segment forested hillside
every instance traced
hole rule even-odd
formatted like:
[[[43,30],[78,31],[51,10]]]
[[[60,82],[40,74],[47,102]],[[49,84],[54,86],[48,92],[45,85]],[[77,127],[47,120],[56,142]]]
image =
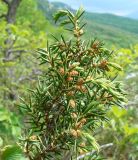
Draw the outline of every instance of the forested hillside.
[[[85,160],[91,159],[94,160],[104,159],[115,160],[138,160],[138,92],[138,66],[137,62],[138,58],[138,20],[107,14],[90,13],[86,12],[83,15],[83,8],[77,12],[65,4],[57,2],[50,3],[46,0],[0,0],[0,159],[3,160],[37,160],[49,152],[48,159],[52,160],[53,151],[57,156],[55,159],[61,160],[61,154],[65,154],[64,159],[65,160],[73,154],[74,149],[78,154],[73,156],[74,160],[82,159],[79,155],[86,156]],[[87,131],[82,134],[85,138],[80,141],[74,140],[81,134],[80,129]],[[60,26],[60,23],[67,18],[70,18],[70,23],[64,26]],[[68,149],[73,144],[72,152],[60,151],[58,147],[69,150]],[[58,96],[63,96],[59,104],[59,108],[56,108]],[[47,138],[40,139],[41,135],[49,135],[49,139],[45,140]],[[82,28],[77,26],[79,20],[82,25],[86,23]],[[71,130],[71,136],[67,135],[71,127],[77,127]],[[84,155],[92,149],[92,154]],[[59,9],[62,9],[62,13],[56,14]],[[68,145],[64,148],[63,145],[66,141]],[[57,121],[62,123],[58,123],[58,127],[55,125]],[[36,155],[35,159],[29,157]],[[90,78],[86,73],[91,73]],[[61,118],[54,120],[59,115]],[[63,9],[71,10],[72,14],[68,11]],[[44,148],[48,144],[50,148]],[[33,117],[30,122],[29,116]],[[77,18],[77,22],[72,16]],[[121,81],[124,83],[120,87]],[[66,108],[62,108],[64,103]],[[83,105],[83,109],[78,107]],[[47,129],[45,124],[49,124]],[[59,139],[55,139],[55,134]],[[53,108],[50,110],[51,103]],[[63,127],[65,125],[68,131]],[[55,152],[55,143],[57,147]],[[67,27],[71,30],[66,30]],[[125,94],[122,90],[123,87]],[[30,123],[35,125],[29,125]],[[53,132],[53,126],[55,127]],[[84,18],[79,17],[84,16]]]
[[[109,45],[112,46],[110,45],[121,47],[130,47],[130,44],[134,44],[138,43],[138,20],[130,19],[131,18],[122,17],[110,14],[104,14],[92,13],[86,12],[85,17],[86,26],[88,31],[85,36],[87,38],[94,37],[98,37],[102,40],[108,42]],[[43,0],[39,0],[38,3],[39,7],[51,22],[52,20],[52,15],[59,9],[65,9],[74,10],[67,5],[63,3],[59,2],[53,2],[49,3],[48,1]]]

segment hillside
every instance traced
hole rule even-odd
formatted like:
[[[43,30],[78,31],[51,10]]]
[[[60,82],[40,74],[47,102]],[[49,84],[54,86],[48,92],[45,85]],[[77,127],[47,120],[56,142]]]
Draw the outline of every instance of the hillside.
[[[114,45],[120,47],[129,47],[131,43],[132,44],[138,43],[138,20],[135,20],[130,18],[122,17],[110,14],[103,14],[86,12],[85,14],[85,18],[83,21],[87,23],[87,33],[85,34],[85,38],[97,37],[104,41],[108,42],[108,45]],[[74,10],[67,5],[63,3],[59,2],[51,2],[51,3],[46,0],[38,0],[38,5],[40,10],[41,9],[47,18],[54,24],[52,20],[52,15],[59,9],[65,9]]]
[[[96,23],[108,25],[112,27],[114,27],[128,31],[134,33],[138,34],[138,20],[136,20],[129,18],[118,16],[111,14],[104,14],[92,13],[86,12],[85,17],[86,15],[86,19],[96,22]]]
[[[91,32],[92,35],[98,37],[103,40],[108,42],[111,45],[119,46],[123,47],[127,47],[131,44],[133,44],[138,43],[138,20],[135,20],[128,18],[117,16],[110,14],[106,14],[90,13],[86,12],[85,15],[85,20],[87,24],[87,29],[88,33],[86,33],[86,36],[89,36],[89,32]]]

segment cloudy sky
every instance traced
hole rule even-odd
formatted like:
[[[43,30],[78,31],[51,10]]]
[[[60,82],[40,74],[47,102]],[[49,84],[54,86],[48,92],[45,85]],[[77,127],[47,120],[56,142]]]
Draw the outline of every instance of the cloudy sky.
[[[48,0],[51,1],[58,1],[63,2],[71,6],[72,8],[77,9],[80,5],[84,5],[82,6],[88,11],[95,12],[108,13],[112,13],[117,15],[126,16],[134,13],[138,13],[138,0]]]

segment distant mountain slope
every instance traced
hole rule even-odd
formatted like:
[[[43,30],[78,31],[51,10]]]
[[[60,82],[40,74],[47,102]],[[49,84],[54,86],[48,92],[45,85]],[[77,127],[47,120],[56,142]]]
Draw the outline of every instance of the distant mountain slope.
[[[88,33],[86,33],[87,38],[90,34],[90,33],[94,36],[96,36],[101,39],[108,42],[111,45],[119,46],[124,47],[128,47],[131,45],[129,44],[134,44],[138,43],[138,20],[135,20],[128,18],[117,16],[110,14],[106,14],[90,13],[86,12],[85,15],[85,20],[87,23],[87,29]]]
[[[87,31],[85,35],[86,39],[87,38],[93,37],[91,38],[97,37],[98,39],[103,40],[107,44],[111,46],[112,46],[112,45],[120,48],[121,47],[130,47],[131,44],[137,44],[138,42],[138,34],[132,33],[122,29],[114,27],[109,26],[109,25],[97,23],[93,21],[86,20],[87,24],[86,27],[86,31]]]
[[[132,44],[138,43],[138,20],[135,20],[130,18],[122,17],[110,14],[103,14],[86,12],[85,15],[84,20],[87,24],[86,28],[87,28],[85,36],[85,38],[92,37],[97,37],[104,41],[110,45],[114,45],[120,47],[129,47],[131,43]],[[47,18],[53,23],[52,20],[52,15],[59,9],[65,9],[74,10],[67,5],[63,3],[59,2],[51,2],[51,3],[46,0],[37,0],[39,8],[43,11]]]
[[[62,8],[72,10],[72,8],[68,5],[61,2],[51,2],[51,4],[52,4],[55,9],[56,7],[56,10],[60,9],[64,9]]]
[[[86,12],[85,17],[90,20],[98,23],[108,25],[112,27],[114,27],[128,31],[134,33],[138,34],[138,20],[136,20],[129,18],[118,16],[111,14],[106,14],[92,13]]]
[[[65,4],[61,2],[50,2],[47,0],[37,0],[38,6],[38,8],[42,10],[46,17],[52,22],[53,20],[53,14],[58,10],[63,9],[67,9],[72,10],[72,8],[66,4]]]

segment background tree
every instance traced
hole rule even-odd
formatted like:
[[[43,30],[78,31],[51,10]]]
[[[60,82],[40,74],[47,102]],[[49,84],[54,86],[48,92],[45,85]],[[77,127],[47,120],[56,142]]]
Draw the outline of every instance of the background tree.
[[[13,23],[11,24],[15,23],[16,15],[17,10],[22,0],[11,0],[13,1],[9,0],[2,0],[2,2],[4,2],[7,6],[8,10],[7,8],[7,13],[4,15],[2,16],[6,18],[7,23]]]

